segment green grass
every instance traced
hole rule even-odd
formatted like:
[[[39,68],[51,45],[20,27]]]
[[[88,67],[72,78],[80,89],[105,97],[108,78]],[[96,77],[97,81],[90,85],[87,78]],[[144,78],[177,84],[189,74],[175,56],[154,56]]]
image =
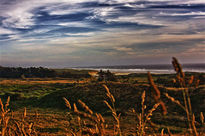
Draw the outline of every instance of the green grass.
[[[88,74],[88,73],[96,70],[85,70],[71,69],[52,69],[55,70],[55,71],[60,73],[64,72],[68,72],[72,74]]]

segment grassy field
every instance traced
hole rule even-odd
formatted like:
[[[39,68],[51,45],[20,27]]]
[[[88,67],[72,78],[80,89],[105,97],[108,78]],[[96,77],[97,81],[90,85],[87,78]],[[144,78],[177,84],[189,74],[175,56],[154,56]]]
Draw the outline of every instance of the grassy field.
[[[102,86],[106,84],[110,92],[115,99],[114,105],[116,114],[120,113],[121,117],[119,118],[121,131],[121,135],[134,135],[137,131],[137,117],[133,112],[133,108],[136,113],[142,113],[142,101],[141,97],[144,91],[147,93],[143,104],[147,107],[144,112],[148,112],[156,103],[147,78],[147,74],[132,74],[127,75],[118,76],[118,81],[114,82],[109,81],[105,82],[99,82],[94,78],[81,79],[49,78],[8,79],[1,79],[0,84],[0,97],[4,103],[10,95],[10,110],[11,108],[13,118],[20,120],[26,108],[27,113],[24,121],[28,123],[27,125],[31,122],[35,124],[35,132],[39,135],[72,135],[71,132],[78,134],[82,134],[87,125],[91,130],[96,128],[88,119],[81,118],[80,126],[77,116],[73,110],[68,110],[62,98],[65,97],[71,104],[76,103],[79,111],[84,111],[78,103],[79,99],[86,103],[93,112],[101,114],[106,121],[106,135],[113,135],[113,129],[115,126],[116,120],[112,118],[112,113],[103,100],[110,101],[106,94],[106,89]],[[188,133],[185,112],[177,105],[170,100],[164,95],[167,93],[183,104],[182,88],[178,84],[173,82],[173,80],[177,76],[173,74],[165,74],[163,75],[153,75],[154,82],[160,90],[161,96],[160,101],[163,101],[167,109],[167,115],[162,114],[163,110],[160,106],[153,112],[147,133],[153,133],[160,134],[163,130],[166,134],[168,129],[173,134],[181,135]],[[193,110],[195,117],[197,130],[200,132],[204,131],[204,124],[201,124],[200,113],[205,111],[204,98],[205,89],[204,82],[200,82],[198,86],[190,86],[190,94]],[[195,78],[204,77],[204,74],[196,73],[186,73],[188,78],[194,74]]]

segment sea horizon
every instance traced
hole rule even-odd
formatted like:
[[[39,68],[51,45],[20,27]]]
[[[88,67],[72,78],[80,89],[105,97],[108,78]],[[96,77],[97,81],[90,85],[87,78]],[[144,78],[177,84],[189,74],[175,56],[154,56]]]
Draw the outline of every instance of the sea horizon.
[[[102,70],[104,71],[109,70],[110,72],[119,73],[147,73],[148,71],[152,73],[161,74],[170,74],[175,73],[173,66],[170,64],[143,64],[141,65],[122,65],[104,66],[96,66],[78,67],[74,67],[71,69],[86,70],[95,70],[99,71]],[[186,72],[194,72],[205,73],[205,63],[198,63],[194,64],[194,63],[192,64],[182,64],[183,71]]]

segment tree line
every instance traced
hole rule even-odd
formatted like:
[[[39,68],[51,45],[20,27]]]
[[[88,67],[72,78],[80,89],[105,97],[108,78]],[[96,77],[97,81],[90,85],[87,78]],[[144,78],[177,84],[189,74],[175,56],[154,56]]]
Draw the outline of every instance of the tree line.
[[[57,71],[52,69],[40,67],[31,67],[27,68],[17,67],[1,67],[0,65],[0,78],[51,78],[55,77],[72,78],[86,78],[91,76],[88,73],[74,74],[68,71],[61,72],[57,72]]]

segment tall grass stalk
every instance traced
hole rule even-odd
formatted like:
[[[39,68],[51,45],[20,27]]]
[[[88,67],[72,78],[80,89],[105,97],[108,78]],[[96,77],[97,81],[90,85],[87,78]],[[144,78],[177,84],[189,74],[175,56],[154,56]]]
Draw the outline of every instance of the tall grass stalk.
[[[164,102],[161,100],[161,94],[158,87],[157,86],[154,82],[152,77],[149,71],[148,73],[148,79],[150,86],[150,88],[152,92],[155,102],[160,104],[160,107],[161,105],[163,115],[166,115],[167,113],[167,109]]]
[[[159,107],[160,103],[156,103],[151,109],[146,112],[144,111],[146,111],[146,107],[147,107],[145,104],[146,96],[146,92],[144,91],[141,96],[141,112],[139,113],[138,114],[134,108],[132,111],[134,114],[135,115],[137,116],[137,126],[136,135],[139,136],[145,136],[146,134],[146,130],[148,127],[148,123],[152,126],[150,127],[154,127],[152,125],[151,118],[153,114],[154,111]],[[155,135],[154,132],[153,135]]]
[[[9,106],[10,98],[9,96],[6,103],[5,106],[0,98],[1,113],[1,118],[0,122],[1,128],[1,135],[4,136],[6,135],[8,127],[8,125],[10,118],[8,115],[8,112],[11,110],[7,107]]]
[[[175,57],[172,58],[172,63],[177,75],[177,78],[180,85],[183,89],[182,91],[183,95],[185,111],[186,111],[187,119],[188,124],[190,133],[196,136],[198,136],[198,133],[195,126],[195,117],[193,113],[192,112],[192,108],[191,101],[189,93],[189,88],[188,90],[189,85],[193,82],[194,78],[192,75],[191,78],[188,83],[187,85],[185,78],[185,73],[183,71],[182,67],[178,61]]]
[[[121,114],[119,113],[118,115],[115,107],[115,98],[114,97],[110,92],[109,88],[105,85],[103,85],[106,90],[107,93],[106,94],[109,99],[111,103],[111,106],[105,99],[104,102],[110,110],[111,110],[112,114],[113,117],[116,122],[115,126],[117,130],[117,133],[116,133],[114,128],[114,135],[117,135],[122,136],[120,125],[120,118]]]
[[[80,135],[82,135],[83,131],[91,135],[95,134],[100,136],[104,136],[105,134],[105,129],[104,125],[105,121],[101,114],[99,113],[94,113],[85,103],[80,100],[78,100],[78,102],[84,110],[85,111],[79,111],[75,103],[73,105],[73,112],[78,116],[77,119],[78,119],[79,131]],[[91,130],[90,128],[86,128],[84,131],[81,123],[82,118],[83,119],[86,119],[90,121],[95,124],[96,128],[95,130]],[[65,103],[67,107],[71,110],[72,108],[69,101],[65,98],[63,98]],[[72,132],[73,134],[75,133],[73,132]]]

